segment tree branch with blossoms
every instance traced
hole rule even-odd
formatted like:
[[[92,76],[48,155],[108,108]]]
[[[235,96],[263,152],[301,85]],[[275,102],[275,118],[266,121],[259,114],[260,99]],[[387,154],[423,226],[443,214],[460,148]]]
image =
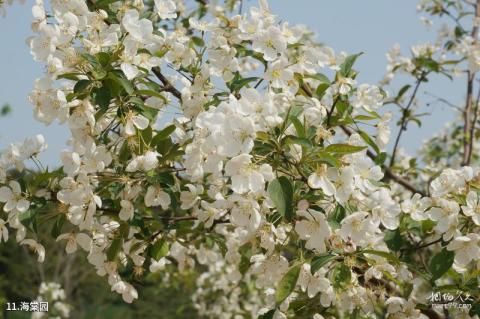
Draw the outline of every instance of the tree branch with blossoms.
[[[47,67],[29,97],[35,118],[46,125],[59,121],[70,134],[68,148],[60,154],[61,167],[52,171],[37,163],[37,155],[47,147],[41,135],[7,147],[0,158],[0,241],[5,241],[14,232],[16,241],[36,254],[39,263],[49,256],[39,236],[47,228],[54,239],[64,243],[67,254],[82,252],[91,266],[129,304],[139,298],[140,280],[151,273],[195,274],[197,289],[191,298],[200,316],[211,318],[237,317],[254,318],[446,318],[459,315],[458,309],[436,311],[425,293],[458,288],[470,294],[468,317],[478,316],[478,263],[480,259],[479,212],[480,175],[475,154],[477,107],[470,93],[463,124],[434,138],[421,149],[418,158],[408,156],[401,148],[401,138],[410,121],[421,123],[419,86],[434,76],[452,76],[468,62],[473,75],[480,68],[477,26],[470,21],[477,11],[466,1],[422,0],[418,9],[432,16],[455,18],[453,29],[442,29],[437,44],[413,46],[410,57],[401,56],[399,47],[388,53],[387,75],[382,87],[358,82],[356,62],[362,55],[339,53],[315,40],[310,30],[280,21],[264,0],[244,13],[242,1],[228,0],[224,5],[198,1],[166,0],[144,1],[50,1],[48,6],[39,0],[33,6],[33,36],[28,42],[33,58]],[[389,153],[390,113],[384,111],[389,103],[400,106],[399,132]],[[406,84],[390,99],[387,84],[399,73],[407,74],[415,84],[408,100],[404,97],[413,86]],[[38,170],[26,169],[28,160],[38,165]],[[471,32],[460,26],[473,24]],[[177,116],[167,116],[173,109]]]

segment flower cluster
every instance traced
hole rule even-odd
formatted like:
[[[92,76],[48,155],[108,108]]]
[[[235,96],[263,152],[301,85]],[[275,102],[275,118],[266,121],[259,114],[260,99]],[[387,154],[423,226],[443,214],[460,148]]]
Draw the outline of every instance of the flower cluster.
[[[46,148],[40,136],[2,152],[0,171],[0,199],[6,219],[0,219],[0,240],[8,240],[9,229],[17,229],[17,241],[34,249],[42,261],[46,252],[38,241],[27,237],[38,238],[37,223],[46,223],[56,240],[65,242],[66,252],[84,254],[99,276],[105,277],[113,290],[129,303],[138,298],[137,281],[150,273],[187,272],[198,271],[197,290],[192,299],[200,315],[212,318],[341,318],[353,313],[356,317],[425,318],[425,308],[420,307],[423,286],[465,285],[480,267],[479,228],[479,171],[469,166],[446,169],[428,179],[429,192],[416,188],[421,179],[395,160],[397,147],[386,164],[391,114],[380,111],[385,103],[401,103],[405,88],[391,101],[384,90],[374,85],[358,83],[354,64],[361,54],[348,55],[316,43],[309,30],[279,21],[263,0],[245,12],[237,13],[241,0],[222,6],[204,1],[161,0],[149,1],[49,1],[49,13],[42,0],[36,0],[33,10],[35,35],[28,40],[33,58],[47,67],[29,97],[36,119],[48,125],[56,120],[69,128],[68,149],[60,153],[62,167],[52,172],[41,167],[21,176],[11,169],[24,170],[23,162]],[[428,74],[446,72],[450,63],[435,60],[438,44],[414,47],[412,59],[400,57],[397,49],[390,53],[387,81],[401,70],[413,75],[420,85]],[[475,62],[477,41],[467,49],[451,49]],[[409,113],[414,96],[404,109],[401,131],[416,118]]]

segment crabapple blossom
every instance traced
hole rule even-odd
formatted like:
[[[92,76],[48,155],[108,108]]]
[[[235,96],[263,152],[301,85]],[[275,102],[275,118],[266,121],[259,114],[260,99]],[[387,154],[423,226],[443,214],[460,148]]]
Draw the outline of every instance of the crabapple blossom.
[[[245,11],[241,2],[164,0],[146,1],[34,1],[32,35],[27,41],[33,59],[44,65],[44,74],[36,81],[29,97],[35,119],[47,125],[58,121],[70,134],[66,148],[60,155],[60,168],[44,168],[38,157],[47,147],[41,134],[7,146],[0,156],[0,241],[7,242],[9,235],[35,252],[40,263],[46,255],[42,240],[46,228],[59,241],[65,240],[69,255],[85,249],[87,262],[128,304],[142,296],[140,281],[151,273],[160,273],[164,284],[173,284],[181,275],[192,277],[197,289],[190,298],[199,318],[424,318],[433,312],[442,318],[454,317],[458,312],[446,308],[444,314],[421,304],[425,285],[432,291],[458,286],[474,296],[480,256],[478,193],[480,186],[476,95],[480,53],[473,17],[480,15],[471,5],[459,5],[462,1],[421,1],[420,10],[431,18],[454,18],[455,28],[448,24],[440,29],[436,41],[413,46],[406,57],[397,45],[387,55],[387,73],[379,86],[360,83],[356,61],[361,55],[341,52],[319,43],[310,29],[280,20],[263,0]],[[459,118],[425,143],[417,154],[408,154],[400,140],[412,122],[420,125],[423,118],[421,91],[424,83],[436,76],[459,77],[468,69],[469,96]],[[413,81],[398,89],[387,86],[399,75]],[[463,317],[476,318],[478,309],[473,306]],[[46,210],[54,223],[44,223]]]

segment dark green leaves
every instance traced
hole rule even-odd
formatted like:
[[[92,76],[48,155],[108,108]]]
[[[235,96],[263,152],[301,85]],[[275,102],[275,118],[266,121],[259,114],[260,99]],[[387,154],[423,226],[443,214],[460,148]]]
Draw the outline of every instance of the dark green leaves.
[[[323,254],[322,255],[313,257],[312,261],[311,262],[311,271],[312,275],[321,268],[328,263],[338,258],[338,256],[331,254],[327,254]]]
[[[340,154],[349,154],[359,152],[366,149],[368,147],[362,146],[357,146],[346,144],[332,144],[328,146],[327,146],[325,150],[326,151],[331,153]]]
[[[79,94],[83,93],[91,83],[91,81],[89,80],[81,80],[77,82],[74,87],[74,93]]]
[[[275,299],[277,303],[281,303],[283,301],[292,293],[295,288],[300,273],[301,267],[301,265],[297,265],[293,267],[284,275],[284,276],[279,283],[278,287],[277,288]]]
[[[175,125],[169,125],[157,133],[153,139],[153,143],[155,146],[157,141],[158,142],[167,138],[175,131],[176,127]]]
[[[270,182],[268,186],[268,193],[271,199],[275,205],[278,211],[286,220],[291,221],[293,217],[293,188],[291,182],[286,176],[282,176]]]
[[[233,80],[227,84],[231,92],[239,92],[241,89],[242,88],[247,85],[251,82],[257,81],[259,79],[256,77],[252,77],[244,78],[237,72]]]
[[[129,81],[125,78],[119,73],[114,72],[110,72],[112,73],[109,73],[108,77],[120,85],[126,92],[126,93],[130,95],[131,94],[134,92],[134,87],[130,81]]]
[[[388,248],[393,251],[399,251],[403,245],[404,244],[404,240],[400,233],[400,229],[397,229],[393,231],[389,230],[386,231],[384,236],[384,240],[387,245]]]
[[[347,77],[349,76],[355,62],[359,56],[363,54],[363,52],[360,53],[348,56],[342,64],[341,63],[340,70],[340,74],[345,77]]]
[[[0,116],[4,116],[8,115],[11,111],[11,106],[9,104],[5,104],[1,107],[0,112]]]
[[[444,249],[433,257],[430,262],[429,269],[429,270],[432,274],[432,280],[434,280],[438,279],[444,274],[448,271],[453,264],[455,255],[453,251],[449,251],[444,248]]]
[[[94,102],[103,109],[107,109],[110,103],[111,97],[110,92],[106,87],[102,87],[94,90]]]
[[[150,248],[149,253],[150,257],[157,261],[168,254],[169,250],[169,245],[167,241],[163,239],[160,239],[155,242]]]
[[[370,254],[382,257],[386,259],[391,263],[398,264],[400,263],[400,261],[396,256],[391,253],[383,251],[375,250],[363,250],[362,252],[365,254]]]
[[[120,250],[123,244],[123,238],[115,238],[108,249],[106,254],[107,256],[107,260],[109,261],[113,261]]]
[[[351,271],[349,267],[342,263],[339,263],[333,270],[333,286],[336,288],[344,288],[350,283],[351,279]]]
[[[358,131],[359,134],[365,142],[373,148],[377,154],[380,153],[380,149],[379,148],[369,135],[365,132],[361,130]]]
[[[264,314],[259,316],[257,319],[273,319],[273,317],[275,313],[275,311],[277,310],[273,309]]]

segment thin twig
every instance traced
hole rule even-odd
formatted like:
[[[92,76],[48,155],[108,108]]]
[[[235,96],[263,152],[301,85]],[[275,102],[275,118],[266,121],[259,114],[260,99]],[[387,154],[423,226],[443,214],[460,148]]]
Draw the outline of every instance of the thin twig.
[[[391,180],[404,187],[405,189],[409,190],[414,193],[417,193],[423,196],[426,196],[426,193],[423,191],[418,189],[407,180],[404,178],[393,173],[389,168],[385,167],[385,176]],[[312,97],[313,95],[311,91],[307,86],[302,83],[302,89],[306,92],[309,97]],[[353,134],[352,133],[350,129],[345,126],[341,126],[342,130],[349,136]],[[369,150],[367,150],[367,154],[370,158],[374,159],[377,157]]]
[[[465,166],[470,164],[473,146],[472,125],[474,128],[474,124],[471,117],[473,102],[473,97],[474,83],[476,72],[469,70],[467,73],[467,94],[464,115],[464,128],[463,145],[463,158],[462,165]],[[478,30],[478,25],[474,23],[471,34],[474,44],[477,42]],[[475,6],[475,19],[480,18],[480,0],[477,0]]]
[[[413,193],[417,193],[421,195],[422,196],[426,196],[425,192],[417,188],[407,180],[404,178],[393,173],[391,169],[387,167],[384,168],[385,173],[385,177],[389,179],[402,186]],[[353,134],[350,130],[350,129],[344,126],[341,126],[342,130],[349,136]],[[371,158],[371,159],[375,159],[376,155],[369,150],[367,150],[367,156]]]
[[[406,129],[408,124],[408,121],[409,111],[413,103],[418,92],[418,90],[421,84],[424,79],[425,74],[423,72],[417,79],[415,87],[413,92],[408,103],[405,108],[403,108],[402,118],[401,119],[400,128],[395,141],[393,149],[389,167],[393,166],[395,162],[398,146],[403,133]]]
[[[152,67],[152,71],[155,75],[162,83],[164,87],[165,91],[166,91],[171,93],[181,101],[182,97],[181,98],[181,94],[170,82],[161,72],[160,68],[158,67],[154,67],[153,69]]]

